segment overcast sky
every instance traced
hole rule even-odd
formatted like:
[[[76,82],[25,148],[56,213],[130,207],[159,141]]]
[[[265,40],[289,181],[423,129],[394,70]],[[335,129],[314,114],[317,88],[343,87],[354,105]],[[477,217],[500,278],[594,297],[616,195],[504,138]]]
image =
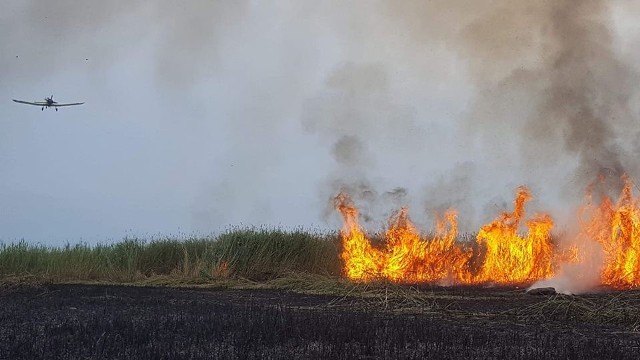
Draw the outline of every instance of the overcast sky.
[[[416,223],[428,227],[433,210],[455,205],[460,211],[462,225],[470,229],[506,208],[519,184],[532,186],[536,209],[564,211],[559,199],[573,169],[568,158],[547,164],[523,165],[519,152],[519,125],[506,122],[495,128],[499,136],[476,135],[468,120],[481,90],[471,74],[467,54],[448,40],[458,29],[437,23],[439,7],[427,8],[424,18],[412,18],[413,8],[382,1],[121,1],[44,1],[4,0],[0,20],[0,241],[9,242],[21,239],[48,244],[112,241],[128,236],[155,236],[216,233],[230,227],[259,225],[337,229],[342,222],[329,207],[331,197],[341,189],[374,191],[376,201],[355,194],[378,227],[397,206],[407,204]],[[638,26],[627,18],[627,1],[617,2],[624,11],[612,10],[616,46],[627,63],[637,58]],[[53,94],[59,102],[85,101],[85,105],[53,111],[14,103],[10,99],[36,101]],[[514,97],[526,105],[529,99]],[[467,19],[460,17],[460,29]]]

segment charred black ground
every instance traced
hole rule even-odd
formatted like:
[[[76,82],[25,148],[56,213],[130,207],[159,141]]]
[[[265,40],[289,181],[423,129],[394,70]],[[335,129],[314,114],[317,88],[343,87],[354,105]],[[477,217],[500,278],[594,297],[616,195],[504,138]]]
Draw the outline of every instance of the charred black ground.
[[[442,287],[381,287],[339,296],[313,295],[277,290],[188,289],[91,285],[31,285],[3,288],[0,294],[0,359],[23,359],[135,358],[142,359],[183,358],[316,358],[320,359],[339,358],[507,358],[514,359],[565,358],[569,359],[606,358],[634,359],[640,357],[640,335],[636,330],[638,316],[633,314],[640,304],[639,292],[607,293],[576,297],[562,296],[530,296],[515,288]]]

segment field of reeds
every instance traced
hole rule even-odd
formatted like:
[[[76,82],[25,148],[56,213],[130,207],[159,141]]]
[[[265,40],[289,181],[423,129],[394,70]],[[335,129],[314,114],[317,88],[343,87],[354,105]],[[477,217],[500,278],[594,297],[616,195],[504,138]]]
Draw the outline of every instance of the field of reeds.
[[[276,229],[236,229],[217,236],[198,238],[176,239],[167,238],[148,241],[137,239],[125,239],[117,243],[92,245],[82,244],[53,247],[23,242],[4,244],[0,247],[0,279],[28,279],[55,282],[100,282],[123,283],[164,281],[169,282],[199,283],[231,278],[240,278],[258,281],[274,279],[292,273],[300,273],[336,277],[340,275],[339,234],[324,234],[299,230],[287,231]]]

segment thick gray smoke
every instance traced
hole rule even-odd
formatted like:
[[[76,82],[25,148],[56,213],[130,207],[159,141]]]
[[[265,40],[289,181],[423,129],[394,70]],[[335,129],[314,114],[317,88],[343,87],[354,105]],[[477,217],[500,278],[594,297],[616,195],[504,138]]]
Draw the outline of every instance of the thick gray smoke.
[[[636,70],[621,58],[612,15],[614,7],[627,5],[608,1],[541,1],[481,0],[473,2],[455,0],[451,1],[407,1],[384,5],[385,19],[376,25],[410,36],[417,48],[443,45],[456,52],[467,65],[466,71],[475,88],[474,100],[466,112],[464,129],[453,131],[470,144],[466,170],[455,164],[447,173],[425,180],[427,191],[425,198],[427,214],[454,205],[473,223],[484,216],[474,217],[473,195],[492,199],[496,194],[481,193],[483,186],[473,185],[478,181],[491,182],[495,176],[513,177],[509,183],[514,189],[518,182],[528,184],[552,197],[559,195],[571,203],[580,201],[588,185],[604,177],[606,181],[600,190],[615,197],[621,187],[620,176],[624,173],[636,176],[637,134],[637,92],[633,89],[638,79]],[[399,129],[412,130],[411,124],[393,124],[365,112],[379,105],[379,98],[370,104],[361,101],[373,93],[382,95],[387,81],[383,66],[365,71],[351,66],[339,69],[328,83],[334,87],[355,84],[331,101],[331,105],[310,110],[314,117],[323,119],[328,134],[338,137],[334,151],[338,165],[346,160],[337,149],[349,150],[353,163],[355,149],[367,160],[341,168],[330,177],[347,178],[357,171],[357,182],[368,179],[365,168],[371,168],[376,158],[369,153],[363,156],[365,149],[375,147],[378,140],[371,135]],[[493,168],[471,172],[474,162],[489,163]],[[421,140],[407,139],[394,142],[395,148],[408,143],[419,144]],[[354,144],[346,147],[344,134],[354,138]],[[480,161],[473,151],[485,154]],[[416,76],[423,74],[417,65]],[[486,171],[494,172],[493,176],[487,176]],[[318,131],[318,125],[313,125],[312,130]]]
[[[539,180],[541,170],[569,160],[575,164],[574,174],[569,181],[574,196],[582,193],[588,184],[605,175],[609,182],[609,190],[616,194],[621,187],[620,174],[637,175],[635,139],[638,135],[637,94],[635,87],[639,79],[636,70],[621,60],[612,14],[615,7],[628,7],[628,2],[596,0],[500,1],[455,1],[407,2],[390,10],[399,17],[399,23],[410,25],[418,41],[444,40],[456,48],[467,61],[478,95],[467,116],[471,134],[481,133],[489,142],[509,142],[513,138],[520,143],[523,170],[532,172],[532,181]],[[505,150],[498,145],[497,152]]]
[[[483,141],[482,149],[499,161],[505,153],[518,156],[520,162],[504,168],[526,175],[526,181],[544,192],[553,187],[564,190],[559,196],[573,207],[580,201],[590,184],[595,184],[596,195],[606,195],[616,198],[622,187],[622,174],[638,177],[637,158],[639,154],[637,144],[640,127],[638,112],[638,71],[623,58],[629,50],[623,48],[614,20],[614,11],[625,12],[634,7],[631,3],[602,0],[496,1],[454,1],[405,2],[403,6],[394,8],[400,24],[409,25],[417,42],[440,39],[456,49],[466,60],[477,94],[466,116],[467,130],[470,140],[480,135]],[[563,234],[559,247],[572,243],[577,246],[583,261],[562,267],[555,278],[539,282],[534,287],[554,286],[558,292],[577,293],[588,291],[598,284],[603,255],[599,245],[588,239],[577,240],[572,225],[554,213]],[[562,177],[558,177],[558,166],[567,168]],[[575,221],[576,210],[568,212],[570,221]],[[555,212],[557,204],[548,203],[549,211]]]

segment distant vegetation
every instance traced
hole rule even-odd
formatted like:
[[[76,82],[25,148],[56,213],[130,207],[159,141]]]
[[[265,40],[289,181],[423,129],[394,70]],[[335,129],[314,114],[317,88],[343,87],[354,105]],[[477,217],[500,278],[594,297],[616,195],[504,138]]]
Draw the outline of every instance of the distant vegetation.
[[[276,229],[236,229],[215,237],[183,239],[165,239],[148,241],[137,239],[126,239],[116,244],[100,244],[93,246],[85,244],[50,247],[23,242],[1,245],[0,250],[0,278],[4,280],[32,278],[38,280],[60,282],[75,281],[134,282],[158,280],[177,281],[184,283],[195,283],[230,278],[243,278],[251,280],[268,280],[291,273],[302,273],[327,276],[339,276],[341,265],[339,257],[339,234],[320,234],[301,230],[287,231]]]

